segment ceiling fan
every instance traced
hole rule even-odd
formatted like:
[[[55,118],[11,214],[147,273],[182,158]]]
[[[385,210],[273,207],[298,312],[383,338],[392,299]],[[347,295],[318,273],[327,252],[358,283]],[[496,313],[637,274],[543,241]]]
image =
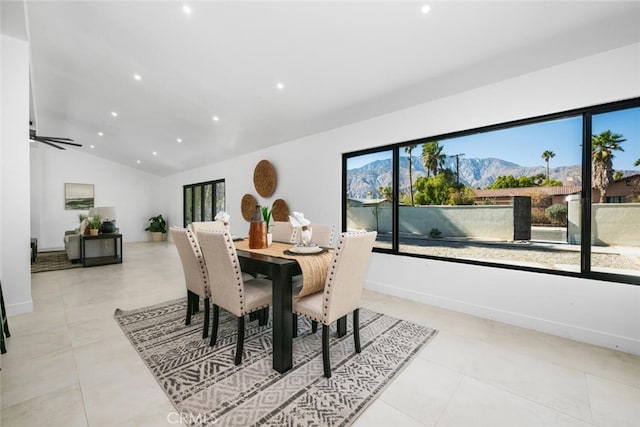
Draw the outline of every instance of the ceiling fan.
[[[30,129],[30,141],[42,142],[43,143],[51,146],[61,150],[65,150],[66,149],[62,146],[56,144],[65,144],[80,147],[83,145],[78,143],[73,142],[73,139],[67,138],[56,137],[40,136],[36,135],[36,129]]]

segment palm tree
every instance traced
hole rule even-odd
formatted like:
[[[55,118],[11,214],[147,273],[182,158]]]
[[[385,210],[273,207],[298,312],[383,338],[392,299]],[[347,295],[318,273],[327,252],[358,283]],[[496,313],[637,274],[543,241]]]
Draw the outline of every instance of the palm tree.
[[[423,144],[422,149],[422,156],[424,165],[427,172],[427,177],[429,177],[431,172],[435,177],[438,173],[438,169],[443,168],[446,159],[446,155],[442,154],[443,146],[439,145],[438,141],[431,141]]]
[[[620,145],[622,142],[626,141],[621,134],[612,133],[609,129],[597,135],[592,135],[592,187],[598,190],[600,194],[599,203],[606,203],[606,190],[613,181],[613,169],[612,160],[614,156],[612,151],[624,151]]]
[[[417,145],[415,144],[411,144],[413,145],[408,145],[404,147],[405,154],[406,153],[408,153],[408,162],[409,176],[410,192],[411,206],[414,206],[414,200],[412,174],[412,151]]]
[[[388,187],[379,187],[378,191],[385,199],[391,201],[393,197],[393,191],[391,186],[386,186]]]
[[[545,150],[542,154],[541,156],[542,158],[546,163],[547,172],[546,176],[547,180],[550,180],[550,175],[549,162],[551,158],[555,157],[555,153],[553,151],[549,150]]]
[[[640,159],[639,159],[634,162],[634,166],[640,166]]]

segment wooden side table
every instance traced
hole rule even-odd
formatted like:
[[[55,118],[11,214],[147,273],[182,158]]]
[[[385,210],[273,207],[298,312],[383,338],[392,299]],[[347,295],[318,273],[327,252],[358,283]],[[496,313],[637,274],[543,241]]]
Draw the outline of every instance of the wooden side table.
[[[33,263],[36,261],[37,257],[37,246],[38,248],[37,238],[32,238],[30,239],[31,253],[31,263]]]
[[[3,297],[1,283],[0,284],[0,352],[3,353],[7,352],[5,344],[5,337],[10,337],[10,334]]]

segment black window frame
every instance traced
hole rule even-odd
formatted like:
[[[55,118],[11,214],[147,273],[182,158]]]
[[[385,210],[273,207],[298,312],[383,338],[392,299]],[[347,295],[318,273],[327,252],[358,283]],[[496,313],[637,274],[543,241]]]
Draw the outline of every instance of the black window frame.
[[[190,223],[187,220],[188,216],[187,197],[187,192],[191,190],[191,216],[192,222],[196,215],[195,196],[196,191],[200,191],[200,217],[203,221],[207,214],[205,203],[201,202],[205,200],[205,188],[211,184],[211,206],[210,217],[214,218],[216,214],[217,185],[221,183],[224,184],[224,195],[223,193],[225,209],[226,209],[226,186],[225,179],[214,180],[184,185],[183,186],[183,227],[187,227]]]
[[[592,220],[591,213],[592,199],[591,154],[592,120],[593,115],[614,112],[620,110],[640,107],[640,97],[634,98],[537,116],[448,133],[430,136],[342,154],[342,191],[341,228],[343,232],[347,230],[347,163],[349,158],[385,151],[392,151],[393,178],[392,217],[392,242],[391,249],[374,247],[373,252],[402,256],[436,260],[489,267],[598,280],[635,285],[640,285],[640,276],[627,275],[595,271],[591,270],[591,240]],[[483,133],[554,120],[578,117],[582,117],[582,163],[580,272],[564,271],[494,262],[409,253],[399,251],[399,167],[400,149],[406,145],[415,144],[419,145],[431,141],[437,141]]]

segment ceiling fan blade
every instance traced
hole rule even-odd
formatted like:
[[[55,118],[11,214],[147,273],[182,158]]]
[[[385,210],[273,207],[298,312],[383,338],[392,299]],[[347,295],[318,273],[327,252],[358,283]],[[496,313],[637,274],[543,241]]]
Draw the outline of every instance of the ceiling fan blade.
[[[41,142],[56,148],[61,150],[65,150],[65,148],[57,145],[48,141],[40,139],[36,139],[36,141]]]
[[[50,139],[46,141],[59,144],[65,144],[80,147],[82,147],[82,144],[76,143],[75,142],[59,141],[55,139]]]
[[[37,135],[37,136],[35,137],[49,140],[64,141],[73,141],[73,139],[67,138],[57,137],[53,137]]]
[[[74,141],[65,137],[65,140],[59,140],[55,138],[51,138],[36,136],[35,138],[31,138],[37,141],[48,143],[59,144],[65,144],[80,147],[82,147],[82,144],[71,142],[67,142],[66,140],[70,141]]]

